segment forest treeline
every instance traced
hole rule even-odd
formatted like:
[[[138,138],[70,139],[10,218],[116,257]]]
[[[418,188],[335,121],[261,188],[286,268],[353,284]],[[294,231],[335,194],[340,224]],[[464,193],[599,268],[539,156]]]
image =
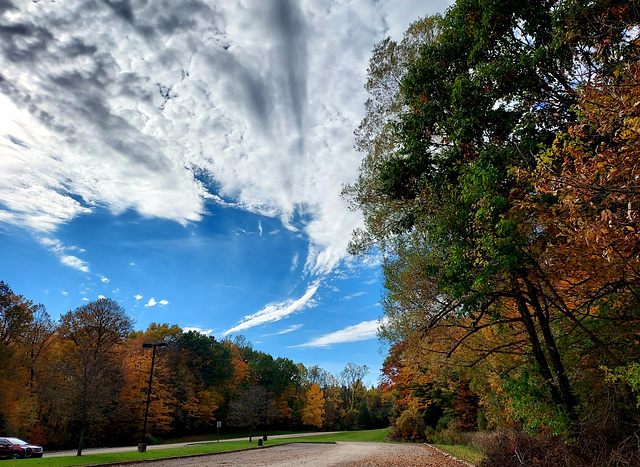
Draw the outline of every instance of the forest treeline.
[[[0,434],[21,437],[50,449],[77,448],[80,452],[86,446],[131,445],[141,441],[153,352],[142,344],[167,343],[165,347],[156,348],[147,426],[147,441],[158,439],[216,432],[217,422],[222,422],[225,431],[262,432],[266,416],[269,429],[340,430],[387,427],[392,403],[391,396],[374,387],[367,388],[362,384],[369,368],[349,362],[339,375],[334,376],[317,366],[306,367],[287,358],[275,357],[257,350],[241,336],[221,341],[194,331],[185,332],[176,325],[153,323],[144,331],[134,331],[132,320],[117,302],[107,298],[87,303],[53,321],[44,308],[16,293],[5,282],[0,282]]]
[[[400,407],[393,424],[399,436],[416,439],[452,439],[474,431],[495,431],[485,447],[485,465],[640,465],[640,34],[640,2],[605,0],[457,0],[443,16],[423,18],[413,23],[399,42],[387,38],[374,48],[368,73],[366,115],[356,133],[357,148],[365,154],[358,179],[342,191],[348,203],[364,215],[365,227],[354,233],[350,251],[359,255],[373,249],[384,256],[384,309],[387,320],[381,335],[391,345],[384,372]]]

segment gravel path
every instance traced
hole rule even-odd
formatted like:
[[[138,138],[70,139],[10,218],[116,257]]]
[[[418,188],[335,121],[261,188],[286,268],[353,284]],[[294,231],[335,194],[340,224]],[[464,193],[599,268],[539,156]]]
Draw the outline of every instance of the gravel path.
[[[237,452],[233,452],[158,461],[153,462],[152,467],[244,466],[279,467],[302,466],[327,467],[331,466],[350,467],[367,467],[371,466],[394,467],[462,467],[466,465],[443,455],[427,446],[414,444],[369,443],[361,442],[340,442],[335,444],[291,444]]]

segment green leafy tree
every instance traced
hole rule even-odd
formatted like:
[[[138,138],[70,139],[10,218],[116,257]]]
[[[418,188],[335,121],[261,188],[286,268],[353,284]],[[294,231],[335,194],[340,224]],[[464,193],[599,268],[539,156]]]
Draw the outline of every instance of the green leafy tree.
[[[520,349],[544,386],[555,407],[575,417],[578,400],[566,365],[573,348],[564,335],[594,344],[601,364],[619,365],[623,360],[596,326],[567,306],[567,290],[557,287],[547,244],[556,240],[538,216],[539,212],[524,203],[536,189],[531,180],[519,175],[536,170],[539,153],[553,146],[557,134],[565,131],[575,121],[580,89],[594,80],[613,75],[636,56],[638,34],[630,31],[640,17],[637,6],[612,2],[459,0],[437,24],[437,40],[423,42],[418,57],[411,61],[391,105],[383,108],[388,126],[369,123],[376,119],[368,115],[363,124],[372,128],[372,135],[360,131],[359,147],[367,153],[357,182],[344,190],[348,199],[364,213],[366,229],[356,232],[350,249],[360,253],[375,244],[385,255],[385,274],[390,283],[385,310],[390,319],[389,333],[420,347],[426,338],[437,336],[435,349],[450,356],[469,340],[481,336],[490,347],[483,349],[484,355]],[[487,338],[495,333],[503,339],[495,341]],[[546,202],[542,195],[535,201]]]

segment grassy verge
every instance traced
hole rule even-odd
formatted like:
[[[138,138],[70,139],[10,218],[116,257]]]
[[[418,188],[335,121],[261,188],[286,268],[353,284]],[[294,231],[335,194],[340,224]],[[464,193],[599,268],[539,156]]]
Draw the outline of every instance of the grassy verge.
[[[18,462],[17,466],[22,467],[38,466],[55,467],[78,466],[96,464],[102,464],[138,460],[145,460],[163,458],[176,457],[244,449],[257,447],[257,441],[250,443],[248,441],[238,441],[216,442],[179,448],[173,448],[153,450],[149,450],[144,453],[138,453],[137,451],[102,454],[88,454],[81,457],[71,456],[36,459],[22,459],[14,462]],[[8,466],[13,465],[8,463],[2,463]]]
[[[159,444],[189,443],[196,442],[210,441],[214,442],[218,440],[218,436],[216,433],[209,434],[195,435],[177,438],[167,439],[162,440]],[[228,439],[249,438],[249,432],[235,432],[233,433],[221,433],[219,437],[221,441]],[[296,431],[269,431],[268,435],[283,435],[301,433]],[[253,439],[257,439],[262,436],[263,432],[259,430],[252,432]]]
[[[298,442],[377,442],[384,442],[389,430],[387,429],[378,429],[376,430],[352,431],[332,434],[304,437],[300,437],[285,439],[273,440],[273,442],[289,442],[293,441]]]
[[[72,456],[35,459],[24,459],[17,461],[8,461],[2,465],[12,466],[14,462],[19,462],[19,467],[41,466],[46,467],[62,467],[112,463],[138,460],[144,460],[204,454],[254,448],[258,446],[257,442],[258,436],[256,436],[253,443],[246,441],[224,441],[207,443],[178,448],[159,449],[149,450],[145,453],[138,453],[137,451],[105,454],[88,454],[81,457]],[[365,441],[382,442],[387,435],[388,429],[357,431],[315,436],[278,439],[270,439],[263,444],[267,446],[292,442],[326,442],[349,441]]]
[[[479,463],[482,458],[481,452],[477,449],[469,446],[459,445],[438,445],[434,444],[433,446],[458,458],[466,461],[470,463],[475,465]]]

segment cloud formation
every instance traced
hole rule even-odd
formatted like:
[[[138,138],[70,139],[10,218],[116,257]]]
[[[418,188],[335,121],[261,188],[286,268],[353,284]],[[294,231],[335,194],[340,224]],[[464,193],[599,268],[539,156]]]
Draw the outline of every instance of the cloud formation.
[[[89,264],[77,256],[68,253],[73,252],[83,253],[84,250],[75,246],[66,246],[59,240],[46,237],[41,237],[39,240],[40,244],[44,246],[58,257],[61,263],[81,272],[88,273],[90,272]]]
[[[197,327],[184,327],[183,330],[184,332],[188,332],[192,331],[195,332],[208,336],[213,332],[213,329],[204,329]]]
[[[372,339],[376,338],[378,329],[383,323],[385,319],[379,320],[365,321],[355,325],[349,326],[341,330],[315,338],[306,343],[295,346],[291,346],[297,348],[324,347],[329,347],[334,344],[360,341]]]
[[[397,36],[425,5],[417,0],[405,0],[401,9],[395,2],[292,0],[219,2],[190,0],[179,2],[4,2],[0,14],[0,177],[0,222],[52,235],[59,226],[103,207],[116,215],[132,209],[145,217],[169,219],[182,224],[197,222],[208,214],[207,203],[230,203],[241,209],[282,219],[286,227],[303,230],[311,241],[305,269],[311,275],[322,275],[334,269],[345,256],[350,231],[361,223],[360,218],[347,210],[339,196],[342,184],[354,180],[361,157],[353,151],[353,129],[362,117],[367,60],[373,44],[390,32]],[[88,264],[70,254],[65,264],[88,272]],[[443,7],[435,1],[433,12]]]
[[[292,314],[314,306],[315,304],[313,297],[319,287],[319,283],[317,282],[308,287],[304,295],[296,300],[291,299],[281,302],[269,304],[264,308],[256,313],[244,317],[240,324],[225,331],[224,336],[257,326],[278,321]]]

